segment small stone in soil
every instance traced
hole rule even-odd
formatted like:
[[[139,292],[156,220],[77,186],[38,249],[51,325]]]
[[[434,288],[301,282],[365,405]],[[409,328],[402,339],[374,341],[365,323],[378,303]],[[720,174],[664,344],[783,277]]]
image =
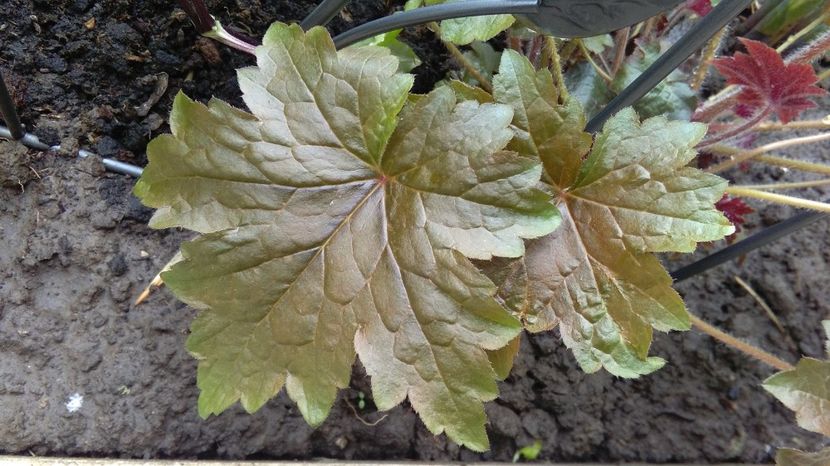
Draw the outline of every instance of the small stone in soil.
[[[83,400],[84,402],[83,396],[78,393],[75,393],[69,397],[68,401],[65,405],[68,411],[71,413],[77,412],[83,405]]]

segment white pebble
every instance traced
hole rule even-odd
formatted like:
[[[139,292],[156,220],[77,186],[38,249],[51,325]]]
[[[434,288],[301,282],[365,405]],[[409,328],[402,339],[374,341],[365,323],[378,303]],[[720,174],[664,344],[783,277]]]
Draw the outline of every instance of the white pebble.
[[[67,409],[71,414],[77,411],[82,407],[83,403],[83,396],[78,393],[75,393],[69,397],[69,401],[65,405]]]

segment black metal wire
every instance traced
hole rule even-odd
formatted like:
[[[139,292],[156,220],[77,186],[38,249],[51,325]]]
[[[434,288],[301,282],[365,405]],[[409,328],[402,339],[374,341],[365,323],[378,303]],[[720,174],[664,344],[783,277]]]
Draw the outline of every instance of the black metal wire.
[[[811,224],[828,217],[827,213],[815,211],[805,211],[765,229],[704,258],[681,268],[671,273],[672,278],[677,282],[693,277],[732,260],[806,227]]]
[[[324,0],[299,24],[303,29],[307,30],[315,26],[321,26],[325,25],[333,19],[350,0]]]
[[[140,167],[109,158],[102,158],[102,162],[105,168],[112,172],[138,177],[142,175],[143,169]],[[56,150],[60,150],[60,146],[51,146],[39,140],[39,138],[33,134],[25,133],[23,137],[19,138],[18,142],[28,147],[43,151]],[[4,126],[0,126],[0,138],[12,138],[10,130]],[[78,150],[78,157],[85,158],[94,154],[85,150]]]
[[[699,21],[679,40],[597,114],[586,126],[586,132],[597,133],[609,118],[624,108],[633,105],[655,87],[690,56],[706,44],[710,39],[748,6],[752,0],[722,0],[712,11]]]
[[[0,71],[0,114],[8,127],[11,138],[15,140],[18,140],[24,137],[25,131],[17,113],[16,108],[6,86],[2,73]]]
[[[470,0],[465,2],[448,3],[420,8],[385,17],[366,23],[340,34],[334,38],[335,46],[339,49],[348,46],[365,39],[397,29],[447,19],[463,17],[503,14],[532,14],[538,12],[538,0]]]

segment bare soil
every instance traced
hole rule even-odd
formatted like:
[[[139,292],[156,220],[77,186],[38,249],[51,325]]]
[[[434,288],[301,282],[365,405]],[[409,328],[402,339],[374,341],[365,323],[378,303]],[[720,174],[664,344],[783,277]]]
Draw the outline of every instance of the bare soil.
[[[196,413],[195,361],[185,352],[184,343],[194,312],[161,290],[139,308],[130,304],[187,235],[178,231],[153,231],[145,225],[151,213],[130,194],[134,179],[104,172],[98,160],[29,152],[5,142],[0,150],[0,453],[16,454],[180,458],[212,458],[484,460],[510,461],[516,449],[542,439],[541,459],[557,461],[769,462],[778,446],[816,448],[826,441],[795,426],[792,414],[763,391],[759,384],[772,371],[695,331],[656,336],[653,353],[669,360],[664,370],[638,380],[621,380],[604,373],[583,375],[555,332],[526,338],[512,376],[501,385],[501,399],[488,405],[492,450],[480,456],[428,433],[408,404],[380,414],[373,407],[367,378],[358,363],[351,388],[343,391],[328,420],[317,430],[309,428],[284,393],[250,416],[237,407],[204,421]],[[27,127],[48,142],[89,148],[100,154],[143,166],[145,145],[151,137],[166,130],[165,119],[173,97],[180,89],[202,101],[214,95],[240,105],[233,69],[253,62],[246,56],[197,38],[187,19],[174,13],[174,2],[158,0],[5,0],[0,7],[0,68],[7,73]],[[800,355],[822,356],[820,321],[830,315],[830,242],[825,221],[730,264],[679,285],[693,313],[793,362]],[[208,2],[216,16],[257,38],[272,20],[301,19],[314,5],[309,1],[224,0]],[[427,32],[414,32],[409,37],[416,40],[425,63],[419,70],[418,89],[425,90],[447,69],[447,54]],[[334,30],[387,12],[383,0],[360,0],[332,24]],[[748,294],[734,282],[736,274],[749,282],[769,303],[785,327],[783,335]],[[760,212],[751,216],[750,231],[794,214],[790,208],[757,206]],[[745,183],[793,176],[755,164],[734,174]],[[145,117],[135,111],[154,93],[161,72],[169,76],[168,90]],[[825,144],[792,155],[830,162],[830,148]],[[672,269],[694,258],[667,258]],[[827,191],[808,190],[810,198],[826,197]],[[361,392],[366,395],[366,407],[357,408]]]

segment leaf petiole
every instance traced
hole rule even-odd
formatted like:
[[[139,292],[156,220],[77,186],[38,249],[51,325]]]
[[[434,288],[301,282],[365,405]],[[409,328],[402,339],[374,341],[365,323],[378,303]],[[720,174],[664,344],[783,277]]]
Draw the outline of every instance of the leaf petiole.
[[[735,186],[747,189],[764,190],[777,190],[796,189],[820,186],[830,184],[830,179],[825,178],[825,179],[814,180],[795,182],[789,182],[765,184],[753,185]]]
[[[704,148],[723,141],[737,137],[744,134],[753,129],[769,117],[772,112],[772,108],[768,106],[767,107],[757,112],[750,118],[724,131],[715,134],[703,140],[697,147],[699,149]]]
[[[248,43],[240,38],[227,31],[210,13],[203,0],[179,0],[179,5],[185,12],[198,32],[205,37],[210,38],[233,48],[253,55],[256,46]]]
[[[829,115],[820,120],[809,120],[795,121],[785,124],[778,122],[767,122],[759,125],[754,129],[757,131],[783,131],[807,129],[830,129],[830,115]]]
[[[730,159],[709,167],[706,171],[710,173],[719,173],[765,153],[794,146],[824,141],[830,139],[830,133],[820,133],[820,134],[783,140],[768,144],[759,147],[736,155]]]
[[[546,35],[543,49],[549,53],[550,63],[549,67],[552,69],[553,74],[559,93],[560,101],[564,102],[568,100],[570,96],[567,88],[565,84],[560,55],[557,49],[555,37]]]
[[[230,47],[255,56],[256,45],[251,44],[241,39],[227,31],[218,20],[215,20],[213,27],[208,31],[201,34],[204,36],[213,39]]]
[[[461,65],[468,74],[479,83],[480,87],[489,93],[493,93],[493,88],[490,82],[475,66],[471,61],[467,59],[461,51],[452,42],[441,39],[443,44],[459,65]],[[440,39],[441,37],[441,30],[440,25],[436,22],[431,22],[428,26]]]
[[[593,58],[584,43],[581,39],[575,39],[583,55],[592,67],[594,68],[598,75],[602,77],[606,82],[611,83],[613,79]]]
[[[814,173],[825,174],[830,175],[830,165],[823,164],[791,159],[774,155],[759,155],[754,159],[760,162],[772,165],[803,171]]]
[[[794,366],[772,354],[743,341],[721,330],[697,317],[696,315],[689,313],[691,319],[692,325],[708,335],[725,344],[744,353],[749,356],[770,366],[783,371],[789,370],[793,370]]]
[[[791,196],[774,193],[742,186],[732,186],[727,188],[726,192],[734,196],[738,196],[749,197],[770,202],[823,212],[830,213],[830,204],[821,202],[803,199]]]

